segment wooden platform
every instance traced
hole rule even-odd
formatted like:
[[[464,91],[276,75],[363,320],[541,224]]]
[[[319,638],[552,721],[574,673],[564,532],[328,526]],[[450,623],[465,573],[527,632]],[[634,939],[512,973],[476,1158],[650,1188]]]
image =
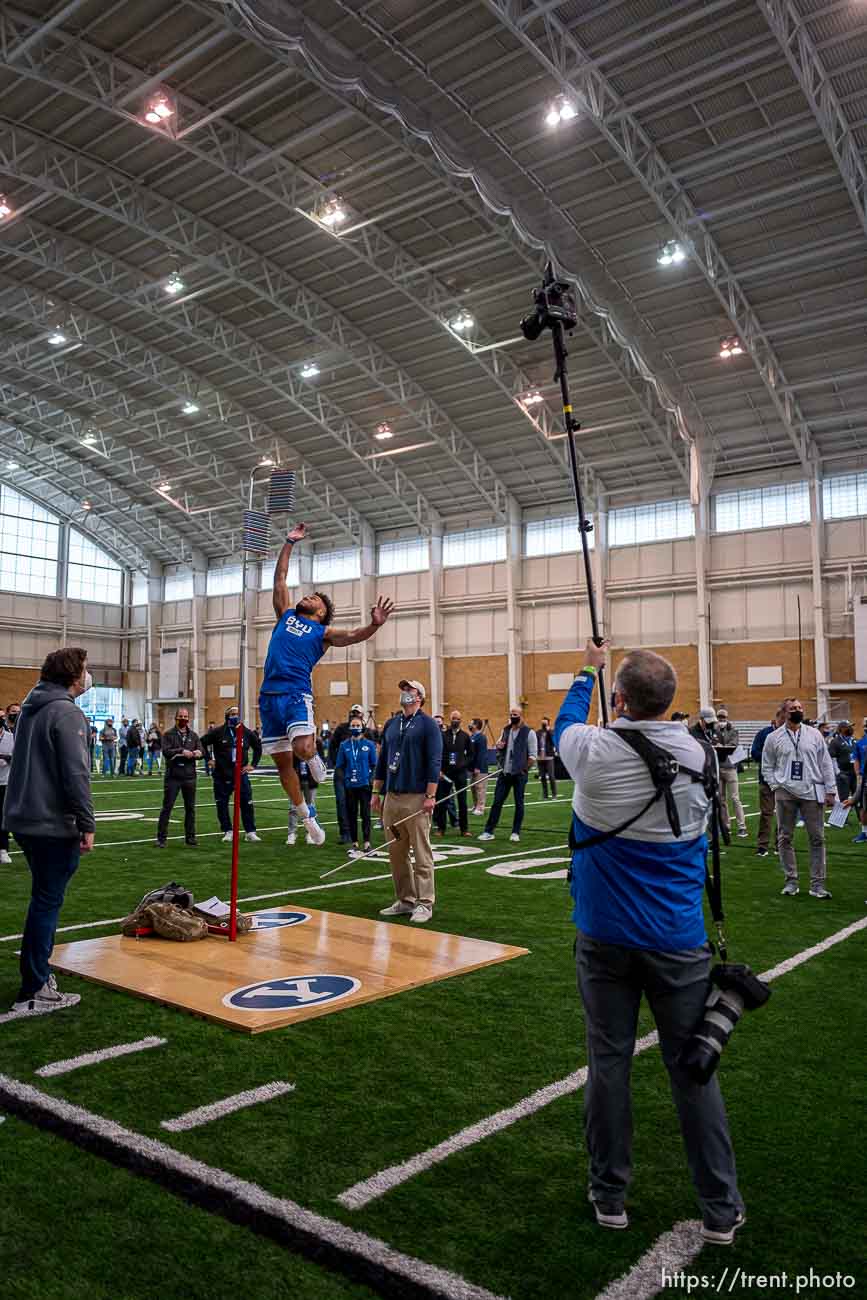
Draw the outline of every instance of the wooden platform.
[[[523,955],[526,949],[442,933],[402,920],[383,922],[286,905],[256,914],[256,929],[233,944],[220,937],[185,943],[152,938],[132,939],[117,935],[59,945],[52,954],[52,966],[59,972],[84,977],[106,986],[169,1005],[244,1032],[253,1033],[289,1025]]]

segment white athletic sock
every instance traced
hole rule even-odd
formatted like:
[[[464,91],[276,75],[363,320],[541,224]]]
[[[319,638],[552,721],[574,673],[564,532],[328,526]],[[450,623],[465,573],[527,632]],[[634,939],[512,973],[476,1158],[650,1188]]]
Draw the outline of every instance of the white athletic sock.
[[[326,765],[317,753],[314,757],[308,760],[308,769],[314,781],[320,784],[324,781],[327,772]]]
[[[306,801],[303,801],[295,806],[295,812],[302,821],[308,819],[310,815],[309,809]]]

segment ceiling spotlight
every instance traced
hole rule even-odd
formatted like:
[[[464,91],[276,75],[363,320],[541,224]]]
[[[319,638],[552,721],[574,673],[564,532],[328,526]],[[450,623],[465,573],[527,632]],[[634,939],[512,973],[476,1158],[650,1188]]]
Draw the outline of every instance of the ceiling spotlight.
[[[81,502],[82,508],[86,511],[92,510],[92,501],[86,499]]]
[[[743,354],[743,347],[737,336],[732,336],[721,339],[719,353],[720,358],[727,359],[733,356],[738,356]]]
[[[168,295],[173,296],[183,291],[186,286],[177,271],[173,271],[166,283],[164,287],[165,291]]]
[[[537,389],[533,389],[526,393],[520,400],[522,405],[526,408],[541,404],[544,400],[541,392]]]
[[[61,330],[54,330],[48,337],[47,342],[53,346],[63,346],[68,340]]]
[[[563,96],[559,96],[556,100],[552,102],[545,117],[545,122],[548,127],[553,129],[559,126],[561,122],[572,120],[577,116],[578,110],[574,104]]]
[[[374,435],[377,440],[387,440],[393,438],[393,432],[390,426],[387,422],[383,422],[378,425]]]
[[[13,209],[4,195],[0,194],[0,220],[4,220],[12,215]]]
[[[165,481],[163,481],[157,485],[156,490],[158,493],[165,494],[169,493],[171,490],[171,484]]]
[[[188,400],[183,405],[181,409],[183,414],[188,415],[193,415],[199,411],[199,407],[195,402]]]
[[[92,446],[96,444],[97,440],[97,435],[93,432],[86,432],[81,438],[81,443],[86,446]]]
[[[317,376],[320,372],[318,366],[314,363],[311,362],[304,365],[301,370],[301,377],[305,379],[309,379]]]
[[[19,463],[12,460],[6,461],[6,470],[14,470],[20,468]]]
[[[675,240],[671,240],[663,244],[657,258],[658,264],[662,266],[668,266],[672,264],[681,264],[686,258],[686,254],[681,244]]]
[[[335,196],[326,203],[319,215],[319,220],[325,225],[333,229],[344,223],[347,220],[348,214],[342,200]]]
[[[265,456],[259,460],[259,467],[273,467],[276,463],[273,458],[269,456]]]
[[[173,115],[174,110],[169,103],[165,95],[158,95],[149,103],[145,115],[145,119],[149,124],[156,125],[160,125]]]
[[[452,331],[457,334],[469,333],[475,326],[475,319],[468,311],[462,311],[449,322],[449,326]]]

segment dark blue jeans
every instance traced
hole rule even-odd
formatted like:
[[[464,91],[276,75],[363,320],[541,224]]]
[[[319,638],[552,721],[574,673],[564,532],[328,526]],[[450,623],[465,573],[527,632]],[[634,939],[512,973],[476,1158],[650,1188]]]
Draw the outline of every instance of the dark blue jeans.
[[[225,780],[214,774],[213,784],[216,809],[221,830],[225,833],[232,830],[232,815],[230,809],[234,809],[234,780]],[[241,777],[240,807],[242,823],[245,832],[254,832],[256,828],[251,783],[248,775],[244,772]]]
[[[510,790],[514,792],[515,807],[513,820],[512,833],[516,834],[520,833],[524,816],[524,796],[528,778],[526,773],[510,774],[500,771],[498,774],[493,803],[485,827],[486,833],[493,833],[497,826],[505,802]]]
[[[47,982],[50,972],[49,960],[53,947],[58,918],[68,883],[78,867],[80,856],[80,838],[41,837],[16,834],[29,866],[32,878],[31,898],[25,924],[20,956],[21,988],[18,1001],[30,998]]]

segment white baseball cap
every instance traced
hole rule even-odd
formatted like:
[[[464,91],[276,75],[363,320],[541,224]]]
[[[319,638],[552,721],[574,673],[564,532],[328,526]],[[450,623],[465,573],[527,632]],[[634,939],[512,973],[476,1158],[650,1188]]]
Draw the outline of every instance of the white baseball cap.
[[[426,690],[422,683],[416,680],[403,679],[398,684],[401,689],[408,688],[413,688],[417,690],[421,698],[422,702],[424,702],[426,698]]]

